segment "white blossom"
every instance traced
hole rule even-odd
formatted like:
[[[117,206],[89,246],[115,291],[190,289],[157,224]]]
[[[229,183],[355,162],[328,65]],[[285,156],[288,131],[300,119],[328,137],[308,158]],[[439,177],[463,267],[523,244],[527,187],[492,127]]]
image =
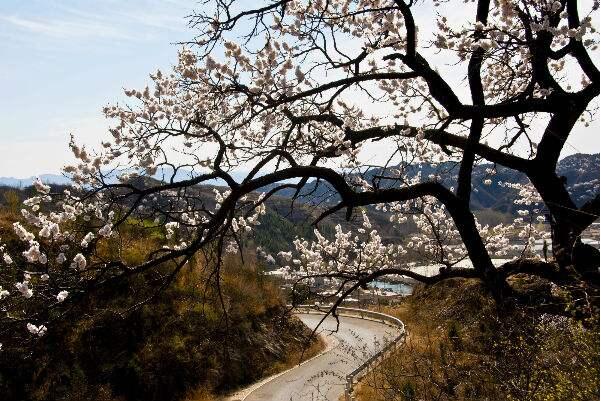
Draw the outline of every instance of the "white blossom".
[[[27,323],[26,328],[27,326],[27,329],[31,334],[36,335],[39,337],[41,337],[45,334],[47,330],[46,326],[42,325],[37,326],[31,323]]]
[[[71,262],[71,268],[73,268],[81,270],[85,269],[85,268],[87,264],[86,258],[80,253],[79,253],[74,256],[72,264]]]
[[[21,282],[16,282],[15,286],[21,294],[22,296],[26,298],[30,298],[33,296],[33,292],[29,287],[29,283],[28,281],[25,281]]]
[[[60,291],[56,297],[57,301],[59,302],[63,302],[67,297],[69,293],[67,292],[69,291],[62,290],[64,291]]]

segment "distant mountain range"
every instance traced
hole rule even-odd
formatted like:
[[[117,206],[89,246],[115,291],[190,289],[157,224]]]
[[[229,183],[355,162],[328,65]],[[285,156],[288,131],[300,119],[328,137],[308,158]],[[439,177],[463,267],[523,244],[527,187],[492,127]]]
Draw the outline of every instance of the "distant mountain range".
[[[517,194],[513,191],[501,186],[500,183],[508,182],[513,183],[524,183],[529,181],[524,174],[504,167],[486,163],[475,165],[473,170],[472,179],[473,192],[471,198],[472,208],[476,210],[490,209],[503,213],[515,214],[520,205],[513,204]],[[575,202],[579,206],[595,196],[599,192],[600,154],[575,154],[566,157],[559,162],[557,168],[558,175],[566,178],[567,188]],[[435,165],[423,163],[411,165],[405,171],[410,178],[414,177],[419,173],[422,177],[437,176],[442,183],[449,187],[456,185],[459,163],[446,162]],[[322,203],[338,202],[339,198],[335,190],[326,182],[309,181],[300,192],[300,200],[309,202],[315,199]],[[391,172],[394,168],[386,170],[377,168],[368,171],[363,174],[362,178],[369,182],[377,182],[381,189],[399,186],[398,181],[381,177],[395,176]],[[280,195],[290,197],[295,194],[295,190],[287,189],[279,192]],[[494,174],[488,173],[492,169],[496,170]],[[489,178],[491,183],[487,185]]]
[[[35,179],[39,177],[44,183],[62,185],[67,185],[71,183],[70,179],[62,175],[56,174],[42,174],[38,176],[33,176],[26,178],[0,177],[0,186],[6,186],[20,188],[24,188],[32,185]]]
[[[489,170],[493,168],[493,164],[479,164],[474,167],[472,185],[473,185],[472,206],[475,210],[489,209],[502,213],[515,214],[518,206],[513,203],[516,193],[498,185],[502,182],[527,182],[526,176],[521,173],[499,166],[494,175],[489,174]],[[566,177],[568,189],[576,203],[580,205],[595,196],[599,191],[600,154],[576,154],[568,156],[558,162],[557,174]],[[435,165],[423,163],[412,165],[406,171],[410,177],[419,173],[425,178],[432,175],[439,176],[441,181],[448,186],[455,185],[459,164],[447,162]],[[338,201],[338,196],[328,183],[323,182],[309,181],[301,191],[300,202],[334,203]],[[35,177],[24,178],[0,177],[0,186],[23,188],[32,185]],[[39,176],[43,182],[60,185],[67,185],[71,182],[67,177],[56,174],[43,174]],[[391,175],[387,170],[379,169],[372,169],[365,173],[363,178],[368,181]],[[198,174],[190,171],[179,170],[175,177],[176,180],[188,179]],[[161,170],[153,177],[158,180],[168,180],[172,175],[170,170]],[[380,178],[379,183],[380,187],[385,188],[399,185],[395,180]],[[278,192],[281,197],[289,197],[294,196],[295,190],[289,189]],[[245,172],[233,173],[234,179],[241,180],[245,177]],[[213,180],[209,185],[224,185],[218,180]],[[484,184],[488,178],[492,181],[490,185]]]
[[[33,176],[26,178],[4,177],[0,177],[0,186],[3,186],[19,188],[24,188],[32,185],[35,179],[39,177],[45,184],[68,185],[72,182],[69,178],[59,174],[42,174],[38,176]],[[176,181],[186,180],[199,174],[188,170],[178,170],[174,177]],[[157,173],[152,177],[158,180],[167,181],[172,177],[172,170],[168,169],[159,169]],[[126,172],[129,170],[121,170],[116,173],[113,173],[107,180],[107,182],[117,182],[116,176]],[[232,173],[232,176],[237,180],[242,180],[247,176],[245,171]],[[225,185],[225,182],[221,180],[211,180],[206,183],[210,185]]]

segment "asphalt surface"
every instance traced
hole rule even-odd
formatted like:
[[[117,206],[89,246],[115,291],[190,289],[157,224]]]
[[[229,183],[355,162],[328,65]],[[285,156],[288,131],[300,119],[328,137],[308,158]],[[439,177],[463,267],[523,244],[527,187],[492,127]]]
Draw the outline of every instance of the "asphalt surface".
[[[336,343],[331,350],[279,376],[255,389],[243,401],[337,401],[344,392],[345,377],[383,346],[386,341],[394,338],[399,333],[396,329],[378,322],[348,317],[341,317],[338,331],[330,334],[328,330],[333,330],[337,326],[334,318],[329,317],[317,331],[327,336],[332,336]],[[323,315],[299,314],[298,317],[310,328],[315,328]]]

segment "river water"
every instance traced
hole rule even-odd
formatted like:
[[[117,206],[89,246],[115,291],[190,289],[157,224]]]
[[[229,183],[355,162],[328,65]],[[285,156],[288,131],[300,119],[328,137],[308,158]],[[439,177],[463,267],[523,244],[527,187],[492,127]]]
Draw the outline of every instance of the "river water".
[[[410,295],[412,292],[412,286],[404,283],[394,283],[383,281],[379,281],[377,280],[370,283],[370,287],[378,288],[379,289],[390,290],[400,295]]]

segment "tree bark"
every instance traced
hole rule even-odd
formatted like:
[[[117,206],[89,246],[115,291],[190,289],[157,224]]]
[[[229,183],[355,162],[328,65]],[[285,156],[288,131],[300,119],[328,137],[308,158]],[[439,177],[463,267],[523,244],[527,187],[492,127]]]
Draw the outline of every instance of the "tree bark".
[[[579,272],[583,273],[596,270],[599,266],[599,251],[582,243],[580,237],[583,231],[598,218],[599,210],[599,197],[597,197],[580,208],[575,205],[565,187],[565,180],[554,173],[544,174],[537,172],[529,175],[530,179],[548,208],[552,239],[552,252],[555,259],[561,269],[566,270],[574,269]]]

